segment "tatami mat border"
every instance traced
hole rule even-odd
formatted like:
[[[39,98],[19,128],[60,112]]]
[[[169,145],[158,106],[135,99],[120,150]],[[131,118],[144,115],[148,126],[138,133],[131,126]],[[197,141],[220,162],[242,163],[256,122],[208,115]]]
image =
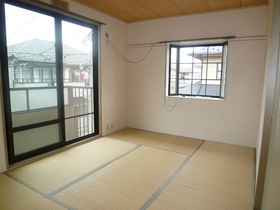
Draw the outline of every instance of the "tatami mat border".
[[[28,188],[33,191],[37,193],[54,202],[70,210],[74,210],[76,209],[72,207],[67,204],[65,204],[65,203],[58,200],[43,192],[42,192],[39,190],[22,181],[11,175],[7,173],[2,173],[4,174],[8,177],[17,182]]]
[[[71,182],[57,190],[49,194],[43,192],[30,185],[11,175],[5,172],[4,174],[15,181],[21,184],[35,192],[41,195],[58,204],[70,210],[74,210],[76,209],[52,197],[53,196],[62,191],[66,189],[84,179],[98,171],[109,165],[125,156],[129,154],[137,149],[143,145],[135,144],[137,146],[132,149],[119,156],[104,164],[86,174]]]
[[[142,146],[140,145],[137,146],[123,154],[102,165],[101,166],[86,174],[71,182],[57,190],[49,194],[51,196],[53,196],[62,191],[77,183],[82,180],[95,173],[100,170],[116,161],[125,156],[129,154],[140,147]]]
[[[125,142],[138,145],[144,146],[148,147],[162,150],[176,153],[181,154],[187,155],[191,155],[195,153],[194,151],[192,154],[181,152],[176,151],[162,148],[148,145],[144,144],[141,144],[133,142],[129,142],[124,140],[116,139],[111,137],[105,136],[106,138],[113,139],[113,140]],[[201,144],[203,144],[204,141],[203,140]]]
[[[141,210],[146,210],[154,201],[167,186],[172,180],[182,169],[188,162],[193,156],[200,148],[204,143],[206,141],[203,141],[190,156],[189,154],[188,156],[180,165],[170,176],[154,193],[142,206],[140,209]]]

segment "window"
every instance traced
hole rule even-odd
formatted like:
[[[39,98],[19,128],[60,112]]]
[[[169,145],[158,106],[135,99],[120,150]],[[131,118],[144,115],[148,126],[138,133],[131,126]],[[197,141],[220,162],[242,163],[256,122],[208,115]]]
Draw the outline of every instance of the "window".
[[[220,61],[218,64],[217,62],[217,79],[221,79],[222,65]]]
[[[3,89],[9,158],[10,163],[20,161],[87,138],[99,135],[99,130],[98,59],[98,26],[90,23],[17,1],[6,0],[0,3],[0,16],[1,20],[0,35],[0,56],[1,72],[3,80]]]
[[[170,96],[211,97],[216,98],[224,98],[225,88],[226,57],[227,47],[227,42],[222,42],[220,43],[191,45],[183,44],[170,44],[169,49],[168,68],[167,95]]]

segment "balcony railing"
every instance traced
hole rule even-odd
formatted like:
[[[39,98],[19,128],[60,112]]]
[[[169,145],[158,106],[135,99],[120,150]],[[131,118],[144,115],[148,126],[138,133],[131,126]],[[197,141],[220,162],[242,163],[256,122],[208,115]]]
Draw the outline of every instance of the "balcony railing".
[[[49,120],[57,118],[57,87],[26,87],[22,88],[10,88],[11,104],[11,108],[13,120],[13,126],[15,127]],[[64,109],[66,129],[67,134],[66,135],[67,140],[69,140],[89,134],[94,132],[94,118],[93,95],[93,90],[91,87],[77,86],[64,86]]]

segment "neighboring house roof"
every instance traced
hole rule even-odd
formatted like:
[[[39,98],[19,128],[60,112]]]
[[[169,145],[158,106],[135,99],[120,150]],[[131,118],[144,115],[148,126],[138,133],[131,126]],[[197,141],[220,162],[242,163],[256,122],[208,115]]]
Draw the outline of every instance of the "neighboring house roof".
[[[16,61],[27,61],[40,62],[55,63],[55,43],[51,41],[42,40],[38,39],[32,39],[23,42],[8,46],[8,56]],[[89,54],[84,52],[80,50],[64,44],[63,47],[64,63],[66,63],[70,65],[77,64],[75,65],[82,64],[89,64]]]

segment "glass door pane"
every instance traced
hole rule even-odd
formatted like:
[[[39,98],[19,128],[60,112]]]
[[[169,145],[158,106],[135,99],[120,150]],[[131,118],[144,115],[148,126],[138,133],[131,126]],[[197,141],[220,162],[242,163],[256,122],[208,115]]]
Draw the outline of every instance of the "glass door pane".
[[[92,50],[93,46],[92,39],[92,29],[87,27],[65,21],[62,21],[62,28],[63,52],[63,64],[64,86],[64,105],[65,121],[66,141],[72,140],[78,138],[94,133],[94,108],[93,79],[93,64],[92,56],[93,58]]]
[[[0,2],[0,12],[5,18],[5,24],[1,28],[0,39],[6,42],[6,46],[1,45],[0,51],[5,53],[0,55],[2,71],[7,144],[9,156],[9,163],[14,163],[67,145],[99,134],[98,111],[98,26],[48,11],[22,2],[12,1]]]
[[[22,154],[47,146],[52,145],[61,141],[58,120],[58,109],[56,77],[55,29],[55,23],[53,17],[15,6],[9,4],[5,4],[6,29],[9,85],[10,99],[10,105],[12,124],[14,155]]]

